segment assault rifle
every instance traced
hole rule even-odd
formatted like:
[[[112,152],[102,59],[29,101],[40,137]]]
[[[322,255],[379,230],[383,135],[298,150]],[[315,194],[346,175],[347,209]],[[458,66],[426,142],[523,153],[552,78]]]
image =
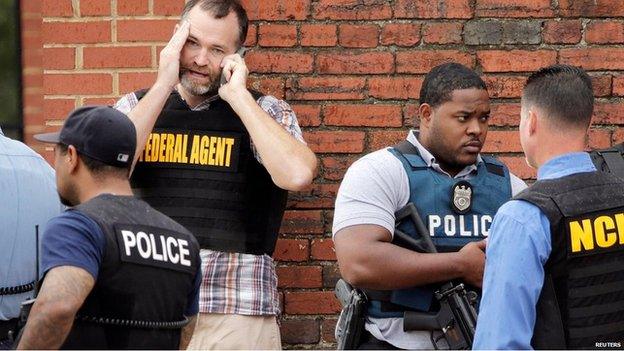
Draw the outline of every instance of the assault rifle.
[[[471,291],[467,291],[462,283],[447,282],[435,291],[435,296],[440,305],[440,310],[434,314],[422,312],[410,311],[404,312],[404,330],[430,330],[432,334],[432,343],[437,350],[441,338],[445,339],[451,349],[470,349],[474,338],[477,314],[475,307],[477,299],[477,294]],[[338,350],[353,349],[358,346],[360,337],[364,328],[365,316],[365,308],[368,301],[364,292],[352,286],[340,278],[336,286],[335,293],[343,308],[336,327],[336,337],[338,344]],[[422,253],[438,253],[428,231],[413,204],[409,203],[395,214],[396,221],[393,244]],[[420,235],[418,239],[411,237],[397,227],[407,222],[414,226],[414,231]],[[434,339],[433,332],[442,330],[442,336]]]
[[[411,311],[404,312],[404,331],[417,330],[430,330],[434,347],[438,349],[437,343],[441,338],[445,339],[451,349],[470,349],[473,343],[476,325],[477,313],[475,307],[477,300],[477,294],[471,291],[467,291],[464,284],[450,281],[443,284],[434,294],[440,305],[440,310],[436,313],[430,313]],[[419,236],[417,240],[395,227],[394,237],[398,245],[423,253],[437,253],[428,231],[413,204],[409,203],[395,214],[397,226],[406,219],[410,220]],[[443,334],[435,340],[432,333],[437,330],[441,330]]]

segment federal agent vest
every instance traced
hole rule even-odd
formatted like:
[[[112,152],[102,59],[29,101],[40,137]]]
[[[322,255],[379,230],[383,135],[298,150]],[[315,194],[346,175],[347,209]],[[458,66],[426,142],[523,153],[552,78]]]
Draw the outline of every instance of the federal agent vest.
[[[389,151],[402,162],[409,179],[410,193],[409,201],[415,205],[429,232],[438,252],[455,252],[468,243],[484,239],[488,234],[493,217],[500,206],[511,198],[511,188],[509,171],[505,165],[493,158],[482,156],[483,161],[477,165],[477,174],[469,180],[458,180],[439,173],[427,165],[413,145],[404,142]],[[438,285],[433,285],[391,291],[389,304],[372,300],[369,309],[369,315],[380,318],[402,317],[405,310],[432,312],[439,307],[434,301],[433,294]],[[471,184],[470,198],[472,203],[470,209],[461,215],[453,207],[455,196],[453,189],[457,183],[466,181]],[[399,227],[405,233],[415,238],[420,238],[410,223],[402,223]]]
[[[152,208],[142,201],[130,196],[115,196],[106,194],[74,207],[96,222],[102,230],[106,239],[106,247],[95,285],[78,312],[73,326],[62,348],[74,349],[178,349],[181,329],[150,329],[111,325],[82,321],[83,316],[110,322],[116,319],[155,322],[171,322],[183,320],[189,294],[193,291],[195,278],[199,265],[199,247],[192,234],[171,219]]]
[[[614,348],[607,343],[624,342],[624,180],[603,172],[586,172],[551,180],[540,180],[515,198],[529,202],[540,208],[550,221],[552,251],[545,265],[545,280],[536,309],[537,315],[532,344],[535,349],[596,348]]]
[[[135,168],[131,181],[135,195],[183,225],[195,235],[202,249],[244,253],[259,255],[273,253],[287,198],[287,192],[274,184],[269,173],[255,158],[250,145],[250,136],[242,122],[227,103],[219,99],[213,102],[208,110],[192,111],[175,91],[167,100]],[[137,93],[138,99],[145,95],[143,91]],[[258,98],[261,94],[253,92],[254,97]]]

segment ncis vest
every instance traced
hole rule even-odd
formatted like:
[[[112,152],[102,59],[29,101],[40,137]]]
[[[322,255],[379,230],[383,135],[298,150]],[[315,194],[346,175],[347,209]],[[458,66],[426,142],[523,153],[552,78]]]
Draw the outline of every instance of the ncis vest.
[[[199,247],[193,236],[180,225],[136,198],[129,196],[101,195],[74,208],[98,223],[106,238],[106,247],[95,285],[79,311],[71,331],[62,347],[72,349],[174,349],[179,347],[181,329],[145,328],[150,323],[170,324],[183,320],[189,294],[193,291],[195,278],[199,265]],[[120,320],[140,321],[141,327],[119,326]]]
[[[402,162],[409,179],[410,191],[409,201],[415,205],[429,232],[438,252],[455,252],[471,241],[478,241],[487,237],[492,220],[499,207],[511,198],[511,188],[509,172],[505,165],[490,157],[483,157],[483,161],[477,165],[477,174],[469,180],[457,180],[437,172],[429,167],[412,144],[406,141],[389,150]],[[392,290],[389,300],[390,304],[372,300],[369,309],[369,315],[380,318],[395,317],[402,317],[405,310],[412,310],[434,312],[439,307],[434,302],[433,294],[438,285]],[[401,223],[398,228],[407,234],[417,239],[419,236],[411,223]]]
[[[541,209],[550,221],[552,251],[545,265],[545,280],[536,309],[537,315],[532,344],[534,348],[589,348],[610,347],[606,343],[624,341],[624,180],[603,172],[589,172],[576,174],[557,179],[539,181],[518,195],[516,199],[530,202]]]
[[[593,162],[597,169],[601,171],[608,172],[620,177],[624,177],[624,142],[611,148],[600,150],[591,151],[590,155]]]
[[[135,168],[131,181],[135,195],[183,225],[194,234],[202,248],[259,255],[263,254],[272,255],[286,204],[287,192],[274,184],[269,173],[254,157],[250,144],[250,137],[244,125],[228,104],[220,99],[213,102],[208,110],[193,112],[175,91],[167,100]],[[137,92],[138,99],[145,95],[145,91]],[[253,91],[255,99],[262,95]]]

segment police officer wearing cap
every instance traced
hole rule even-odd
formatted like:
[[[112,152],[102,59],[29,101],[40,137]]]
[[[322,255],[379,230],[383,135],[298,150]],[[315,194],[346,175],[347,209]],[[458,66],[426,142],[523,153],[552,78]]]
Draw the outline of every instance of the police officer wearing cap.
[[[47,221],[61,212],[61,205],[57,196],[53,170],[41,156],[24,144],[4,136],[0,129],[0,193],[2,197],[0,204],[0,222],[2,226],[0,233],[0,290],[0,350],[10,348],[12,344],[7,335],[16,328],[21,303],[32,297],[36,275],[36,225],[42,231]]]
[[[524,88],[521,103],[520,139],[528,165],[538,169],[537,182],[500,208],[493,222],[488,246],[481,307],[474,344],[474,349],[548,349],[621,348],[624,341],[624,181],[607,172],[597,171],[588,153],[584,152],[588,129],[591,121],[594,99],[590,77],[580,68],[564,65],[555,65],[541,69],[530,76]]]
[[[186,346],[193,328],[192,321],[198,310],[197,302],[200,279],[198,245],[192,234],[176,222],[152,208],[144,202],[133,197],[128,178],[136,146],[136,132],[133,124],[125,115],[109,107],[84,107],[70,113],[60,133],[36,135],[38,140],[55,144],[55,166],[58,190],[62,203],[73,207],[50,221],[43,236],[41,263],[44,275],[39,293],[32,309],[18,345],[19,349],[51,349],[58,348],[97,349],[171,349]]]
[[[419,113],[420,131],[411,131],[405,140],[393,147],[382,149],[365,156],[353,164],[346,173],[337,196],[333,226],[334,240],[341,273],[348,282],[359,288],[376,289],[375,293],[368,292],[370,303],[368,309],[364,336],[358,348],[365,349],[431,349],[437,346],[445,346],[443,340],[433,345],[430,332],[419,330],[403,331],[405,311],[436,312],[440,309],[433,296],[435,288],[452,279],[459,279],[476,287],[480,287],[484,263],[483,239],[487,237],[491,221],[498,207],[526,186],[520,179],[510,173],[506,166],[496,159],[479,154],[487,135],[490,110],[489,98],[485,83],[473,70],[456,63],[448,63],[433,68],[426,76],[421,89]],[[413,203],[424,222],[439,253],[420,253],[392,244],[396,219],[395,213],[408,203]],[[408,235],[419,238],[413,227],[405,229]],[[436,331],[435,339],[442,332]]]

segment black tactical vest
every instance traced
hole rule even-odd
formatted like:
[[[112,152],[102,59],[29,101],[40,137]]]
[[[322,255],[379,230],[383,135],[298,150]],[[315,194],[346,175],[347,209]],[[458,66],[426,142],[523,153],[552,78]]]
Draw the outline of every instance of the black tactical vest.
[[[613,147],[606,149],[592,151],[590,154],[591,158],[595,165],[598,170],[611,173],[624,178],[624,143],[622,143]]]
[[[62,347],[69,349],[174,349],[179,347],[180,329],[155,329],[114,325],[116,320],[156,322],[174,322],[183,320],[189,294],[193,290],[195,276],[199,267],[199,247],[192,234],[177,223],[140,200],[130,196],[101,195],[74,208],[98,223],[106,238],[106,247],[95,285],[80,309],[70,333]],[[106,324],[92,322],[98,319]]]
[[[532,346],[537,349],[593,348],[624,341],[624,180],[602,171],[576,174],[557,179],[539,181],[516,197],[515,199],[527,201],[539,207],[550,221],[552,251],[545,265],[545,279],[537,307],[537,315],[532,342]]]
[[[250,144],[250,137],[243,123],[227,103],[219,99],[213,102],[208,110],[192,111],[175,91],[167,101],[135,168],[131,181],[135,195],[183,225],[194,234],[202,248],[260,255],[273,253],[287,198],[287,192],[274,184],[269,173],[254,157]],[[140,99],[146,93],[142,91],[135,94]],[[254,97],[258,98],[260,94],[254,92]]]

